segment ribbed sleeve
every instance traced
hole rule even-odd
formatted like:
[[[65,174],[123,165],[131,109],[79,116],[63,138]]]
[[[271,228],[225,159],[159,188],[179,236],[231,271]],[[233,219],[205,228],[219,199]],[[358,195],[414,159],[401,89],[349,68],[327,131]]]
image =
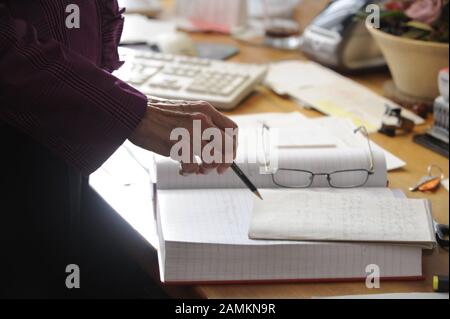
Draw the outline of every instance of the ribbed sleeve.
[[[111,72],[112,71],[117,69],[123,64],[119,59],[117,51],[123,29],[124,21],[122,14],[124,13],[125,9],[119,9],[117,1],[107,0],[98,0],[97,2],[102,18],[101,24],[102,44],[102,68]]]
[[[0,5],[0,121],[4,121],[29,135],[52,150],[87,175],[96,170],[130,135],[141,120],[145,112],[147,100],[145,96],[55,40],[40,41],[34,28],[26,22],[12,18],[6,7]]]

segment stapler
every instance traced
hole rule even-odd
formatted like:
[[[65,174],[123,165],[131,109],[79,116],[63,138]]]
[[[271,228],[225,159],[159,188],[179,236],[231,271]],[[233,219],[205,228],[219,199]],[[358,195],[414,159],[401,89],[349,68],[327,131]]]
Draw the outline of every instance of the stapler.
[[[365,23],[362,19],[358,18],[357,14],[369,4],[373,3],[373,0],[335,0],[331,2],[305,30],[303,34],[301,47],[303,52],[312,59],[326,66],[340,71],[351,72],[384,67],[386,63],[382,53],[378,46],[366,28]]]
[[[417,135],[413,138],[415,142],[432,150],[448,158],[449,156],[449,83],[449,72],[448,68],[441,71],[439,77],[439,84],[441,96],[436,99],[434,103],[434,124],[431,130],[425,134]]]

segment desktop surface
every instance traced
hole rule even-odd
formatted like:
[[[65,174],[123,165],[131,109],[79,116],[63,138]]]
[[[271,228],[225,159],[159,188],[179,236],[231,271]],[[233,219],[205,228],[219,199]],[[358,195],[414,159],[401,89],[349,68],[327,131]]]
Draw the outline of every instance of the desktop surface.
[[[449,258],[448,251],[439,249],[430,254],[424,253],[423,264],[423,270],[426,280],[411,282],[381,282],[381,289],[367,290],[364,282],[348,283],[310,283],[288,284],[234,285],[199,285],[191,286],[191,293],[199,297],[210,298],[308,298],[316,296],[330,296],[356,294],[409,292],[432,292],[432,277],[436,274],[448,274],[449,264]],[[409,192],[408,188],[416,183],[426,172],[427,167],[433,163],[443,168],[448,177],[448,160],[414,143],[411,135],[393,138],[377,133],[370,136],[374,141],[407,162],[406,168],[391,172],[389,176],[390,187],[402,189],[410,198],[426,198],[431,201],[433,208],[433,215],[439,223],[449,224],[449,200],[448,193],[442,186],[436,193],[426,194]],[[291,112],[298,111],[309,117],[324,116],[315,111],[299,108],[298,104],[290,100],[279,97],[266,88],[261,88],[228,115],[238,115],[268,112]],[[226,36],[220,35],[200,35],[192,35],[196,41],[214,41],[230,43],[240,47],[241,53],[232,60],[251,63],[267,63],[272,61],[288,59],[307,59],[300,53],[284,52],[268,48],[252,47],[235,41]],[[384,82],[390,78],[388,70],[371,74],[349,76],[354,80],[382,95]],[[416,132],[426,131],[428,125],[416,128]],[[427,123],[432,124],[431,118]],[[182,291],[185,291],[187,287],[183,287]],[[174,286],[170,290],[176,290]]]
[[[431,253],[425,252],[423,259],[423,271],[425,279],[421,281],[415,281],[381,282],[381,288],[371,290],[367,289],[364,282],[267,284],[217,285],[200,284],[196,285],[161,285],[172,298],[205,298],[209,299],[230,298],[242,299],[247,298],[304,298],[346,295],[393,293],[418,292],[432,292],[432,278],[435,274],[448,275],[449,269],[449,258],[448,251],[441,249],[437,249]],[[426,172],[427,167],[431,164],[439,165],[448,177],[449,171],[448,159],[430,151],[414,143],[411,135],[392,138],[377,133],[371,135],[371,139],[389,151],[405,160],[409,164],[403,169],[397,170],[389,173],[390,188],[401,188],[410,198],[427,198],[432,202],[434,218],[440,223],[449,224],[449,194],[442,186],[436,193],[425,194],[421,193],[411,193],[407,190],[418,181]],[[269,48],[248,45],[233,39],[226,35],[212,34],[192,34],[194,41],[235,45],[240,48],[240,53],[230,61],[246,63],[267,63],[275,61],[293,59],[307,60],[305,56],[298,52],[282,51]],[[315,111],[301,108],[295,102],[276,95],[267,88],[260,87],[228,115],[239,115],[272,112],[300,112],[308,117],[324,116]],[[390,79],[389,71],[380,71],[376,73],[349,76],[350,78],[376,92],[382,95],[384,82]],[[135,252],[135,257],[139,259],[142,265],[155,279],[159,281],[159,276],[156,250],[148,248],[144,254]],[[320,3],[324,4],[328,1],[303,1],[303,10],[300,15],[306,17],[302,23],[311,18],[320,11]],[[430,117],[427,125],[416,128],[416,133],[425,132],[433,122]],[[173,4],[171,0],[165,0],[164,5],[168,8]]]

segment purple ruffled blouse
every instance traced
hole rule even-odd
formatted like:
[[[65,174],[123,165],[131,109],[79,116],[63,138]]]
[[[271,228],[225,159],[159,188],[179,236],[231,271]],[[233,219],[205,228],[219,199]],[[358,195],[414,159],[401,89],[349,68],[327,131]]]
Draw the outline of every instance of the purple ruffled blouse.
[[[87,175],[97,169],[130,135],[142,119],[147,105],[147,98],[142,94],[110,74],[122,65],[117,50],[123,27],[124,21],[116,0],[0,0],[0,125],[8,125],[27,134],[53,151],[82,172]],[[73,11],[68,10],[68,6],[73,4],[78,5],[80,16],[80,28],[69,28],[66,23],[66,19]]]

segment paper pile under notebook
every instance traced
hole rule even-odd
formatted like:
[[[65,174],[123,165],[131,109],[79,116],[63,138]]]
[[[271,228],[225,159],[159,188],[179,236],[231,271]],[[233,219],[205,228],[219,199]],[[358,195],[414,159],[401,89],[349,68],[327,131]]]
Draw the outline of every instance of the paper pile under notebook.
[[[183,283],[202,282],[303,281],[363,280],[366,276],[366,266],[374,264],[379,266],[382,279],[420,279],[422,275],[422,249],[434,247],[431,211],[427,201],[409,200],[399,191],[387,189],[387,166],[385,154],[381,149],[374,150],[375,174],[371,175],[363,188],[342,190],[330,188],[325,177],[319,176],[310,189],[302,190],[279,189],[274,183],[270,175],[261,175],[259,164],[246,163],[242,147],[238,153],[239,165],[267,198],[262,202],[255,202],[255,197],[231,171],[221,176],[214,173],[208,176],[180,177],[178,163],[158,156],[155,162],[158,192],[158,225],[160,241],[159,258],[161,278],[163,282]],[[318,147],[284,145],[279,158],[280,167],[302,169],[318,172],[326,172],[369,167],[367,144],[359,147]],[[261,116],[236,118],[241,126],[251,127],[262,121],[267,125],[276,126],[290,121],[282,116]],[[281,182],[289,183],[293,176],[285,175]],[[300,120],[289,117],[295,123]]]

